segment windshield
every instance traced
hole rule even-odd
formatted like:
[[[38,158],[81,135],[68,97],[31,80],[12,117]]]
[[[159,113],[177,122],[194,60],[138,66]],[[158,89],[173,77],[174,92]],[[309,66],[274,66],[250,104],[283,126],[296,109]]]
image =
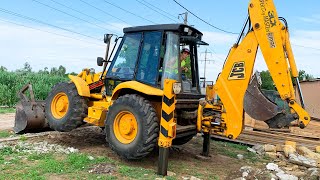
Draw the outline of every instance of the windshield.
[[[178,62],[179,56],[179,35],[175,33],[171,32],[167,32],[166,35],[167,38],[166,43],[166,49],[164,57],[163,68],[162,73],[163,73],[162,78],[162,82],[161,84],[163,89],[164,80],[166,79],[169,79],[180,80],[179,71],[179,66],[180,66]]]

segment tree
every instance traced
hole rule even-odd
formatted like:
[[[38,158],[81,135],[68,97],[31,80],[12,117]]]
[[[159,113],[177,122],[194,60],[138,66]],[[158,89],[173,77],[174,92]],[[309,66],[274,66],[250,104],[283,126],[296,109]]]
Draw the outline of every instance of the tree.
[[[7,68],[3,66],[1,66],[0,69],[0,71],[7,71]]]
[[[274,82],[273,81],[269,71],[267,70],[265,71],[261,71],[260,74],[261,79],[262,83],[261,87],[262,89],[271,90],[275,90]]]
[[[271,90],[275,90],[274,82],[273,81],[269,71],[267,70],[265,71],[260,72],[261,79],[262,83],[261,87],[262,89]],[[310,74],[306,73],[304,70],[300,70],[299,72],[299,76],[298,77],[299,81],[306,80],[311,80],[315,78]],[[296,84],[294,79],[292,77],[292,81],[294,85]]]
[[[31,65],[27,62],[25,62],[23,66],[23,68],[16,70],[16,72],[20,73],[24,73],[22,74],[27,73],[33,72],[32,71]]]
[[[299,76],[298,77],[299,81],[306,80],[311,80],[315,78],[310,74],[306,73],[304,70],[300,70],[299,72]]]

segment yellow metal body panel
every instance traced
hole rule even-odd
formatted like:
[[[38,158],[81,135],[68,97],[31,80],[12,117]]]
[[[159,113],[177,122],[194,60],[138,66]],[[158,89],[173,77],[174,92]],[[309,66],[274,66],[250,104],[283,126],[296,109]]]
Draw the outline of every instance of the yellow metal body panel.
[[[147,95],[161,96],[163,95],[163,91],[161,90],[150,86],[136,81],[126,81],[128,82],[119,83],[121,84],[117,85],[115,89],[113,90],[112,99],[116,99],[117,98],[119,93],[121,89],[132,89],[136,91],[140,92]]]
[[[174,80],[166,79],[164,83],[164,87],[162,104],[162,108],[160,124],[160,133],[158,143],[159,147],[167,148],[171,146],[172,144],[172,140],[175,138],[176,134],[176,121],[174,117],[175,103],[176,105],[175,95],[173,92],[173,85],[176,81]]]
[[[101,127],[103,127],[105,126],[105,122],[107,110],[108,110],[111,104],[111,102],[109,101],[90,101],[88,104],[88,116],[83,120],[87,122],[87,123]]]
[[[224,108],[226,112],[226,118],[222,120],[225,122],[227,127],[224,132],[224,136],[235,138],[241,133],[243,126],[243,103],[244,95],[249,83],[253,69],[254,62],[258,46],[258,43],[253,32],[249,32],[243,40],[239,46],[233,48],[226,61],[226,63],[214,87],[215,92],[220,98]],[[232,76],[232,78],[229,77]]]
[[[303,125],[302,127],[306,126],[310,121],[310,117],[305,110],[295,103],[295,97],[294,88],[292,83],[291,74],[292,72],[293,77],[298,77],[298,72],[291,47],[288,29],[283,25],[279,19],[275,6],[272,0],[251,0],[249,7],[249,13],[252,25],[253,25],[256,38],[259,43],[263,55],[273,80],[279,93],[281,98],[294,103],[288,105],[299,115],[299,124]]]
[[[81,78],[77,76],[69,75],[68,76],[70,79],[75,85],[78,91],[79,96],[90,97],[90,90],[87,82]]]
[[[262,53],[276,87],[282,99],[287,99],[294,96],[291,91],[293,88],[291,81],[291,76],[288,64],[285,55],[283,46],[287,44],[283,41],[281,29],[283,26],[281,22],[278,17],[274,4],[272,0],[267,1],[265,0],[251,0],[249,8],[249,13],[251,22],[254,28],[255,34],[261,48]]]
[[[293,77],[297,77],[298,73],[290,43],[288,30],[281,22],[278,17],[274,4],[272,0],[251,0],[249,6],[249,14],[251,23],[253,27],[253,31],[248,32],[239,45],[237,44],[232,47],[230,51],[223,69],[214,86],[214,90],[220,99],[212,100],[213,93],[212,90],[207,91],[207,103],[200,103],[198,111],[197,128],[199,132],[201,130],[205,132],[212,131],[218,134],[231,138],[236,138],[241,132],[243,128],[243,105],[244,95],[250,80],[256,56],[258,45],[260,46],[264,58],[273,80],[282,99],[288,101],[292,113],[297,113],[299,117],[299,124],[302,128],[310,122],[310,116],[301,106],[296,103],[294,90],[291,77],[292,72]],[[204,115],[204,109],[210,109],[216,114],[212,115]],[[211,123],[215,124],[212,127]]]

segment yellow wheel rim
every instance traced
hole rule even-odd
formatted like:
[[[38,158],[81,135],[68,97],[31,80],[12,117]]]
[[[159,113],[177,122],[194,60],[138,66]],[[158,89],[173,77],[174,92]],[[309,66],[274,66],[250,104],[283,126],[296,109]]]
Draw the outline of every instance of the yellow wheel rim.
[[[63,118],[66,114],[68,110],[69,106],[69,102],[68,98],[66,94],[61,92],[61,93],[56,94],[53,99],[51,103],[51,111],[54,118],[59,119]]]
[[[120,142],[124,144],[128,144],[130,143],[136,138],[138,130],[138,125],[135,117],[131,112],[125,111],[123,111],[118,113],[114,121],[113,127],[115,136]]]

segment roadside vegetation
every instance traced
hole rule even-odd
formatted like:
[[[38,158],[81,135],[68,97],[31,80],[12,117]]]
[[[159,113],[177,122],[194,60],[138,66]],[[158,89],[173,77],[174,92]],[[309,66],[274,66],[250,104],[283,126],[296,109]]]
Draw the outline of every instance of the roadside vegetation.
[[[66,72],[66,68],[60,65],[59,68],[52,68],[49,70],[46,68],[37,72],[32,71],[32,69],[28,63],[25,63],[23,68],[15,71],[8,71],[5,67],[1,66],[0,69],[0,106],[4,106],[11,107],[15,106],[18,100],[17,93],[22,87],[28,83],[31,83],[33,90],[35,94],[35,98],[39,100],[44,100],[47,96],[48,93],[55,84],[59,82],[68,81],[68,78]],[[5,110],[1,109],[0,114]]]
[[[15,108],[5,107],[0,107],[0,114],[9,113],[14,113],[15,112]]]

